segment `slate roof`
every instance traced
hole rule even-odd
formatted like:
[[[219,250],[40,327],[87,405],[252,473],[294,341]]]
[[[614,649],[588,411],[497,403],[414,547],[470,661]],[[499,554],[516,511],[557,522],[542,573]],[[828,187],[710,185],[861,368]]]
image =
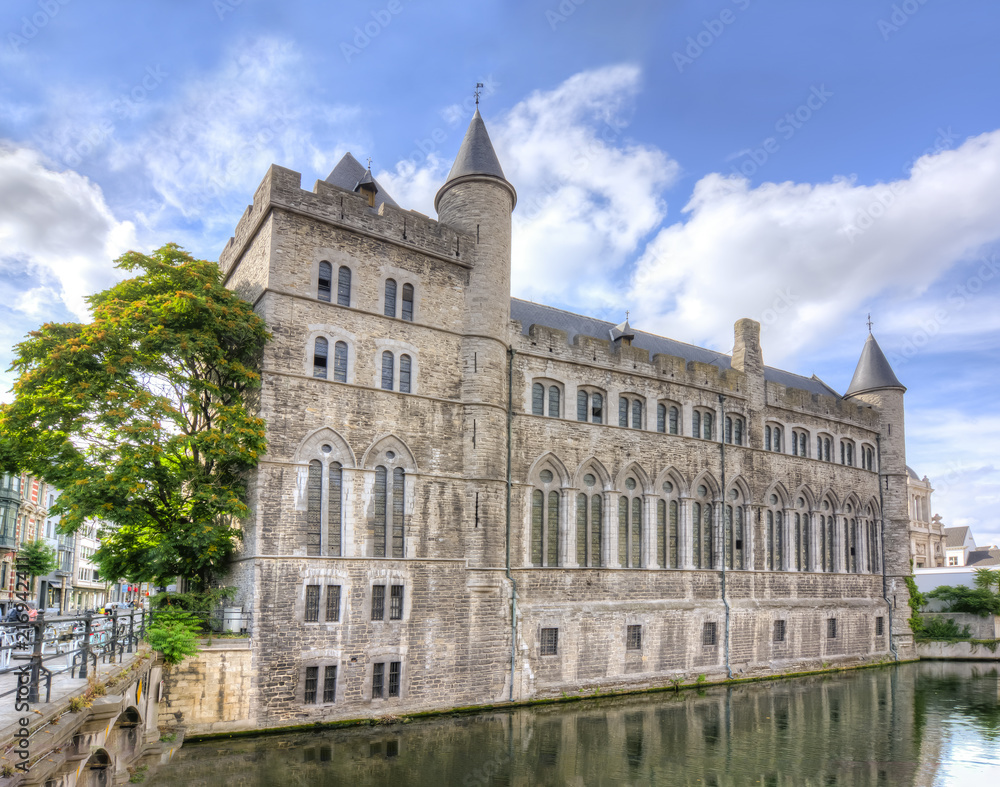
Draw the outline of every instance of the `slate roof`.
[[[347,152],[337,164],[326,179],[327,182],[339,187],[348,191],[354,191],[359,183],[366,177],[367,171],[366,167],[356,160],[350,152]],[[371,176],[371,181],[375,184],[377,191],[375,198],[375,208],[379,209],[384,202],[392,207],[399,207],[378,181]]]
[[[982,550],[970,551],[966,563],[967,566],[983,567],[996,565],[1000,565],[1000,549],[980,549]]]
[[[848,397],[864,392],[888,388],[898,388],[906,391],[905,387],[897,379],[888,361],[871,332],[867,339],[850,385],[844,397]]]
[[[616,327],[613,323],[518,299],[511,298],[511,319],[522,322],[522,333],[527,334],[531,325],[536,324],[567,332],[570,343],[577,334],[608,340],[609,332]],[[731,359],[729,355],[630,328],[633,335],[632,346],[647,350],[651,357],[658,353],[680,357],[688,361],[694,361],[713,365],[723,369],[731,368]],[[765,367],[765,380],[778,383],[787,387],[801,389],[812,393],[840,398],[838,393],[815,376],[806,377],[771,367]]]
[[[437,193],[435,200],[435,210],[440,197],[450,182],[467,175],[477,175],[493,177],[508,183],[494,149],[484,122],[477,108],[464,137],[457,155],[445,183]]]
[[[944,528],[944,533],[946,537],[946,548],[959,548],[964,546],[966,538],[969,532],[969,526],[960,526],[958,527]]]
[[[906,465],[906,471],[908,476],[912,479],[917,481],[921,480],[915,471],[908,465]]]

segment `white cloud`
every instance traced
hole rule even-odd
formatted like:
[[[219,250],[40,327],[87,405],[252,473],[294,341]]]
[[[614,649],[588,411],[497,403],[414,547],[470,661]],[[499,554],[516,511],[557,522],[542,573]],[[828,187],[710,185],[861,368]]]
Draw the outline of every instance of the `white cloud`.
[[[118,221],[107,206],[101,189],[77,173],[70,171],[59,172],[49,168],[37,152],[0,143],[0,267],[9,275],[28,276],[35,284],[25,299],[6,305],[34,317],[45,311],[41,296],[58,298],[78,319],[87,320],[88,312],[84,297],[113,283],[117,276],[111,262],[135,243],[134,225]]]
[[[518,190],[518,204],[513,216],[513,290],[517,296],[579,304],[580,309],[624,302],[608,284],[649,232],[657,229],[667,212],[660,192],[677,178],[679,165],[660,150],[631,141],[626,134],[627,122],[624,118],[640,89],[640,69],[629,64],[578,73],[551,91],[537,91],[513,107],[505,116],[487,119],[488,129],[507,178]],[[399,204],[429,213],[435,193],[446,178],[450,164],[432,154],[418,167],[403,161],[392,171],[377,175]]]
[[[781,314],[781,329],[765,339],[769,362],[779,361],[818,343],[849,312],[881,293],[910,298],[919,295],[941,274],[988,243],[1000,239],[1000,130],[968,140],[958,148],[922,157],[914,165],[909,177],[892,183],[867,186],[842,178],[821,184],[765,183],[753,189],[745,179],[714,174],[701,178],[684,210],[686,221],[664,228],[647,248],[636,266],[632,290],[642,321],[655,331],[703,340],[723,349],[732,345],[732,321],[746,315],[767,322]]]

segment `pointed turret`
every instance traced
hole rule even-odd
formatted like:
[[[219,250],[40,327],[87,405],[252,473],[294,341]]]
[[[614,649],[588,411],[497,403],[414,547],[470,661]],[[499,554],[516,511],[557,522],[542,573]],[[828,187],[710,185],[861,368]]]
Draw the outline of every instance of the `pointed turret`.
[[[440,201],[444,193],[454,185],[465,180],[485,177],[498,179],[510,190],[512,198],[511,210],[516,203],[516,192],[511,184],[507,181],[493,147],[483,119],[477,108],[468,128],[446,182],[438,192],[435,198],[435,209],[438,210]]]
[[[845,399],[869,391],[885,389],[898,389],[905,392],[906,388],[899,382],[883,352],[871,332],[867,339],[850,385],[845,395]]]

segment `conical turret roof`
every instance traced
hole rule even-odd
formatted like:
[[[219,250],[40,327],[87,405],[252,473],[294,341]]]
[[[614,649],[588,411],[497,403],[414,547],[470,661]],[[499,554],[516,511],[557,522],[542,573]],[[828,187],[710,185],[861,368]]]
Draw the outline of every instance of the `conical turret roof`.
[[[464,137],[455,160],[445,183],[438,192],[435,199],[435,207],[443,194],[454,181],[471,176],[496,178],[502,181],[514,192],[513,186],[507,181],[494,149],[481,114],[477,108]]]
[[[867,339],[850,385],[845,394],[845,398],[858,394],[879,389],[894,388],[906,390],[896,377],[889,363],[871,332]]]

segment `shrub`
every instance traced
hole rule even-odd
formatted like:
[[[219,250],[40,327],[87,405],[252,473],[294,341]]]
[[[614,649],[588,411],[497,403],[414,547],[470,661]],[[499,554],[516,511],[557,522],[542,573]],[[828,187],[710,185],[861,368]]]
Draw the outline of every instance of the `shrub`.
[[[949,612],[957,612],[975,614],[983,617],[1000,614],[1000,595],[987,588],[978,587],[971,589],[963,585],[957,586],[942,586],[935,589],[926,594],[927,598],[938,599],[947,603]]]
[[[970,638],[971,634],[970,626],[959,627],[952,618],[945,619],[938,617],[923,620],[921,639],[936,640],[966,640]]]
[[[166,607],[157,612],[153,621],[147,630],[146,637],[151,646],[162,654],[167,665],[175,665],[198,652],[197,641],[201,627],[199,619],[192,613],[173,607]]]

